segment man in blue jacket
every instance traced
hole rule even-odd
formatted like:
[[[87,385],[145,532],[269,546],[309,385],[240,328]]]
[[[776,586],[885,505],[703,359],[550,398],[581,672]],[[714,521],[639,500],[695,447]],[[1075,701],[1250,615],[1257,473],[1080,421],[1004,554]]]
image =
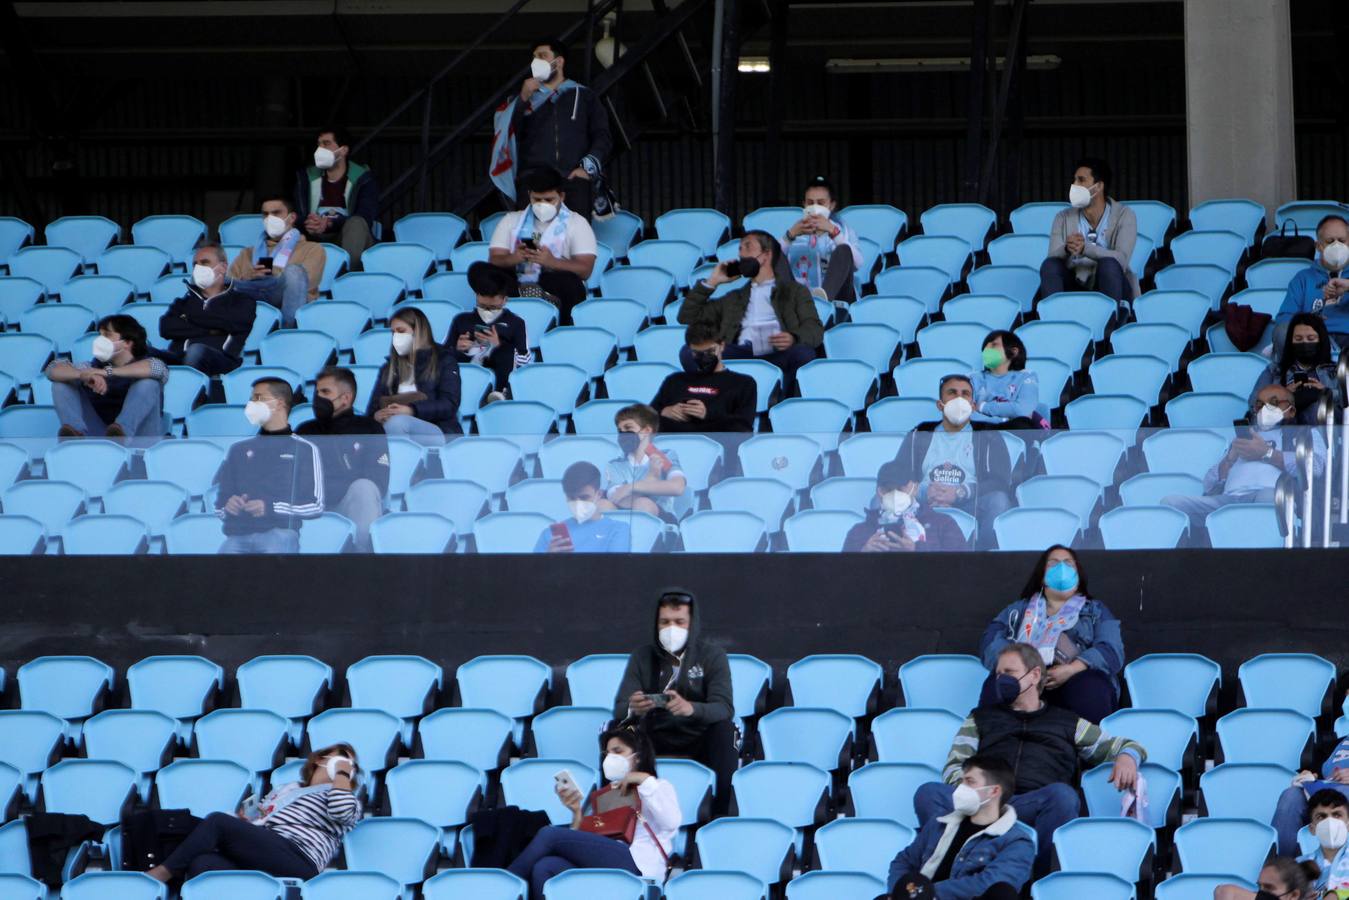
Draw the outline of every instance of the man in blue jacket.
[[[954,788],[954,811],[926,822],[912,843],[897,855],[891,865],[887,885],[892,897],[934,896],[940,900],[1015,900],[1030,877],[1035,855],[1035,843],[1029,828],[1018,824],[1016,811],[1009,803],[1016,784],[1011,766],[997,757],[973,755],[963,763],[961,783]],[[928,894],[920,889],[930,886]]]
[[[1273,342],[1276,354],[1282,351],[1288,321],[1297,313],[1314,313],[1322,316],[1331,337],[1341,349],[1349,345],[1349,304],[1342,302],[1349,283],[1345,271],[1349,266],[1349,219],[1332,214],[1323,218],[1317,228],[1318,264],[1310,265],[1296,274],[1289,283],[1284,301],[1277,314]]]

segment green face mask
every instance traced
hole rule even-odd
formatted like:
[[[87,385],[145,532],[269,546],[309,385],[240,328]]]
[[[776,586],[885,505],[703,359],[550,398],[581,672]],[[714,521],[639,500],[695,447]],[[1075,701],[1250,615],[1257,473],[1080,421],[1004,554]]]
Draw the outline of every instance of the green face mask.
[[[1002,350],[991,346],[983,349],[982,354],[982,363],[985,368],[991,370],[996,369],[1007,360]]]

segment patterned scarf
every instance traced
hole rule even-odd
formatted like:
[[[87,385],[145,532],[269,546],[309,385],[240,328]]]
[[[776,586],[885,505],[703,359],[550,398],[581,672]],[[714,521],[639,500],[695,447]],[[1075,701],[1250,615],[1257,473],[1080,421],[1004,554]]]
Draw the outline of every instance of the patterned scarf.
[[[1063,605],[1057,614],[1051,617],[1048,612],[1043,592],[1037,592],[1024,611],[1020,628],[1020,642],[1029,644],[1041,650],[1048,649],[1053,650],[1057,645],[1060,634],[1072,628],[1076,624],[1087,597],[1077,593]]]
[[[301,236],[298,229],[292,228],[285,233],[278,239],[275,249],[271,254],[273,261],[273,270],[284,269]],[[254,248],[252,257],[254,261],[268,256],[267,236],[264,230]]]
[[[557,215],[540,230],[532,208],[528,206],[523,210],[512,250],[517,250],[521,239],[537,237],[539,246],[547,248],[555,257],[565,258],[567,245],[567,224],[572,212],[563,204]],[[519,279],[521,283],[537,283],[543,268],[535,263],[530,263],[523,266]]]
[[[494,117],[494,131],[489,160],[489,176],[494,185],[513,202],[517,198],[515,173],[517,162],[517,149],[514,122],[515,107],[519,100],[518,94],[498,107]],[[579,84],[567,78],[556,88],[541,87],[532,94],[528,101],[530,112],[536,111],[546,102],[557,102],[565,92],[578,88]]]

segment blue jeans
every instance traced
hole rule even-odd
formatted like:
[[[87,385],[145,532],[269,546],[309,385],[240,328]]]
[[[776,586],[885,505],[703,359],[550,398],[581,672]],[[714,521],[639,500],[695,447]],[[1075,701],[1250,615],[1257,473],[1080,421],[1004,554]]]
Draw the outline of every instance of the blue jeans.
[[[300,308],[308,302],[309,289],[308,276],[304,268],[298,265],[287,265],[281,275],[263,276],[246,280],[236,279],[233,283],[234,290],[257,301],[262,301],[280,309],[282,313],[282,323],[284,327],[295,327],[296,315]]]
[[[123,401],[122,409],[114,420],[128,436],[156,436],[162,433],[162,388],[158,380],[144,377],[131,385]],[[52,382],[53,405],[61,422],[89,436],[104,436],[107,427],[94,409],[89,389],[78,382]]]
[[[1115,259],[1101,259],[1097,261],[1094,284],[1087,288],[1083,287],[1064,258],[1048,257],[1040,267],[1041,285],[1039,297],[1043,298],[1055,293],[1088,289],[1097,291],[1121,302],[1131,299],[1131,287],[1123,269]]]
[[[182,364],[194,368],[208,376],[225,374],[239,367],[241,360],[219,349],[203,344],[190,344],[184,350],[182,356]]]
[[[1011,804],[1016,811],[1018,820],[1034,828],[1039,842],[1035,868],[1035,878],[1048,873],[1053,854],[1052,835],[1057,828],[1081,815],[1081,803],[1076,790],[1066,783],[1056,783],[1012,797]],[[955,786],[934,782],[921,785],[914,795],[914,807],[921,827],[931,819],[953,812],[952,796]]]
[[[1272,822],[1277,834],[1277,849],[1279,855],[1295,857],[1300,856],[1302,852],[1299,847],[1297,836],[1301,828],[1308,823],[1309,804],[1307,791],[1301,786],[1294,786],[1284,790],[1279,798]],[[1336,784],[1332,787],[1349,798],[1349,786]],[[1317,788],[1324,787],[1318,783]]]
[[[409,438],[422,444],[430,446],[441,446],[445,440],[444,432],[435,424],[415,417],[403,414],[398,414],[390,417],[383,423],[386,436],[390,438],[398,437]]]
[[[526,848],[508,867],[509,871],[528,882],[530,886],[530,900],[542,900],[544,884],[553,876],[573,868],[608,868],[624,870],[640,876],[640,871],[633,860],[628,846],[613,839],[564,827],[550,826],[540,830]]]
[[[241,535],[227,536],[218,553],[223,554],[293,554],[299,552],[299,531],[286,528],[274,528],[266,531]]]

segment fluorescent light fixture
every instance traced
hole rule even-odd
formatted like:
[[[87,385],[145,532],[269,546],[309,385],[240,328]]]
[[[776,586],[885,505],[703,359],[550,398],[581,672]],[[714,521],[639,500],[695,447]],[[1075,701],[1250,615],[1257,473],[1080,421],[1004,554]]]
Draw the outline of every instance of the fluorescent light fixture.
[[[939,72],[961,72],[969,70],[971,62],[970,57],[930,57],[926,58],[883,58],[861,59],[844,58],[828,60],[825,67],[827,72],[834,74],[861,74]],[[1052,54],[1027,56],[1026,69],[1043,71],[1059,69],[1061,58]],[[1005,57],[997,57],[995,66],[1001,70],[1005,64]],[[740,71],[745,71],[743,58]]]
[[[771,72],[771,67],[768,57],[741,57],[738,62],[738,72],[745,73],[761,74]]]

